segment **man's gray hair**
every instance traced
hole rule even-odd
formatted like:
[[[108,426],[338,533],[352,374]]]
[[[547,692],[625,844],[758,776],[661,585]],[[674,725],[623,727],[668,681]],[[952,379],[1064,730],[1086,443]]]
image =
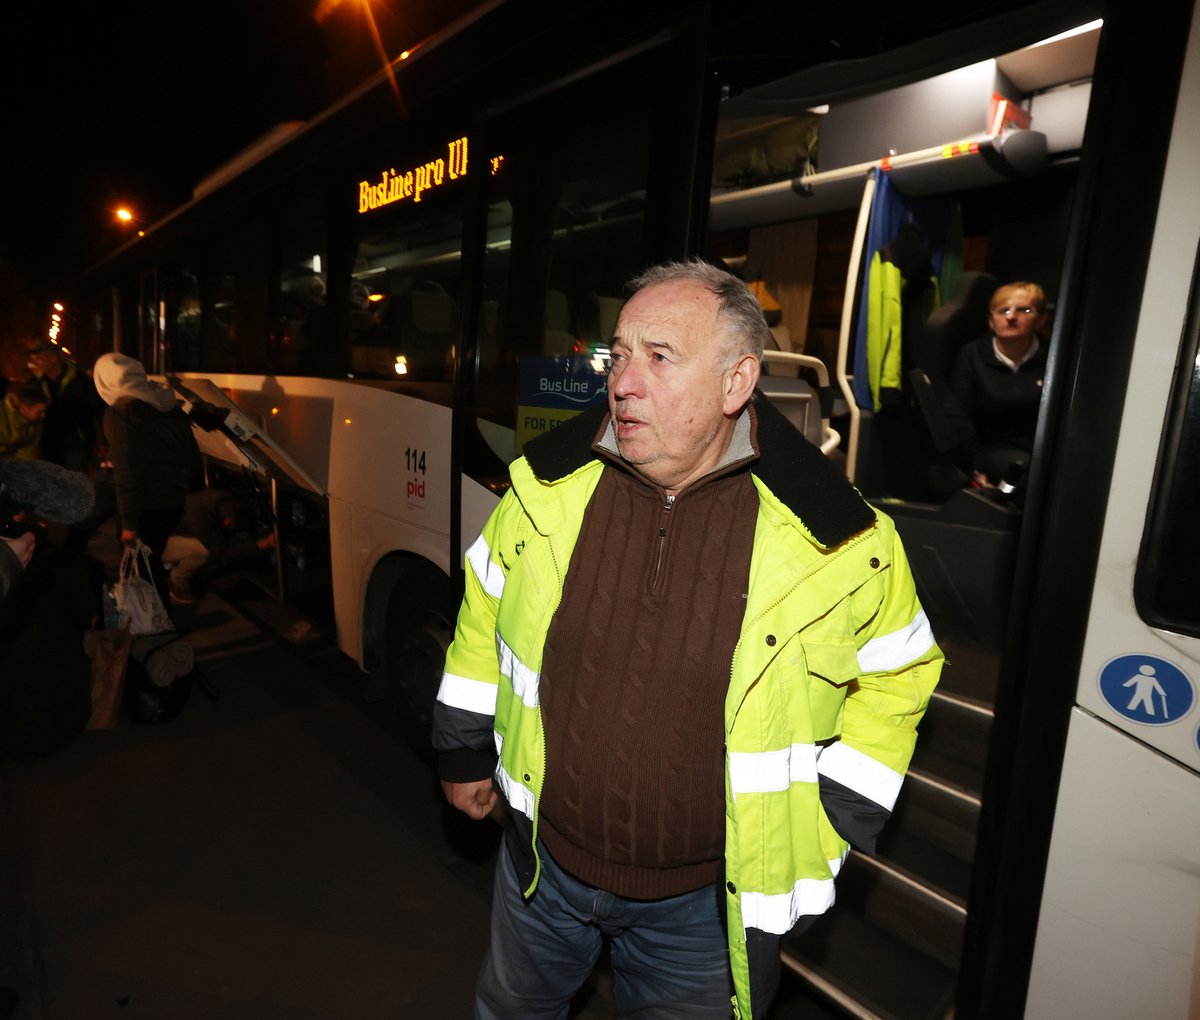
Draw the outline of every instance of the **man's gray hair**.
[[[736,276],[710,263],[697,259],[683,261],[670,261],[646,269],[630,281],[631,294],[649,286],[668,283],[689,282],[705,287],[718,299],[718,317],[725,325],[723,348],[722,369],[730,367],[742,355],[751,354],[760,360],[769,334],[762,307],[747,285]]]

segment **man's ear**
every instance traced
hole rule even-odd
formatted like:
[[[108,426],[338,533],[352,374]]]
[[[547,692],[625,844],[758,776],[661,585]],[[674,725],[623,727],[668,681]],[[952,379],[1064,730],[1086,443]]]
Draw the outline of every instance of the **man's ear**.
[[[760,360],[753,354],[745,353],[725,372],[724,387],[723,413],[727,415],[737,414],[750,399],[759,379],[761,368]]]

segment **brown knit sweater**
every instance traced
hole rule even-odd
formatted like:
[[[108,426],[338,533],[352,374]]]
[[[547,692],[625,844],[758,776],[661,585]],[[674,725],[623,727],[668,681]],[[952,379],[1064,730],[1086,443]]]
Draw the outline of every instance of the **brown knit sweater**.
[[[581,880],[630,899],[658,899],[697,889],[718,879],[724,847],[723,704],[744,612],[758,499],[748,468],[750,457],[727,465],[667,500],[663,490],[617,462],[607,467],[589,504],[565,580],[563,598],[549,630],[543,661],[541,705],[546,734],[547,765],[538,832],[557,863]]]

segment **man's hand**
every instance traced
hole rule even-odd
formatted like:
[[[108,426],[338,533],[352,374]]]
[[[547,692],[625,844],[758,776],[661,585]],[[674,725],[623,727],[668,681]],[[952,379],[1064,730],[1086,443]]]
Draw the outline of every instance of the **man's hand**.
[[[33,555],[35,544],[35,535],[31,532],[27,532],[15,537],[0,536],[18,558],[22,568],[27,567]]]
[[[491,778],[481,781],[466,783],[454,783],[443,780],[441,785],[450,804],[473,819],[480,820],[490,815],[497,806],[499,799]]]

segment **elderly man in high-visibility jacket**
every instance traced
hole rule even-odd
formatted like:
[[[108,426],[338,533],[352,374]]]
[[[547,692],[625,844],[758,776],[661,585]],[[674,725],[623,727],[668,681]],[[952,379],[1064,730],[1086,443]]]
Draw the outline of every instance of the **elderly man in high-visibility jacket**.
[[[452,805],[480,820],[507,802],[507,827],[497,866],[490,943],[476,989],[476,1018],[561,1018],[608,943],[619,1015],[762,1018],[777,988],[779,938],[801,928],[834,903],[834,880],[851,846],[869,852],[896,799],[942,662],[893,524],[873,507],[756,391],[766,327],[758,302],[740,280],[703,262],[656,266],[636,279],[613,336],[607,407],[586,413],[530,443],[511,469],[512,485],[466,556],[466,589],[435,710],[434,735],[444,790]]]

